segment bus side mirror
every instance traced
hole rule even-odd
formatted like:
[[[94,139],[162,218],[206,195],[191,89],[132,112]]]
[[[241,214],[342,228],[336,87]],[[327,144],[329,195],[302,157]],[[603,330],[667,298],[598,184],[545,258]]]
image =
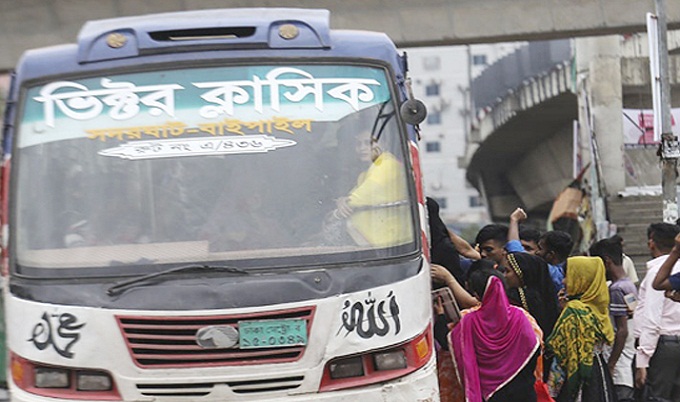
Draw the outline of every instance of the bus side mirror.
[[[404,121],[408,124],[413,125],[417,125],[421,123],[425,118],[427,114],[426,107],[424,103],[416,99],[408,99],[401,105],[400,109],[400,113]]]

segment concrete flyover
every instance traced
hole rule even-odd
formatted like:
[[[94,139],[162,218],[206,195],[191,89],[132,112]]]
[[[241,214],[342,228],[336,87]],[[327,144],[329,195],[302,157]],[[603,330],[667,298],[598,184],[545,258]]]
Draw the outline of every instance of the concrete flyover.
[[[509,214],[518,206],[523,206],[537,222],[545,220],[556,196],[573,179],[574,125],[578,123],[584,126],[582,110],[586,107],[592,107],[595,120],[605,115],[608,120],[595,121],[594,132],[600,145],[600,155],[604,181],[617,176],[625,179],[625,186],[636,186],[624,172],[624,158],[643,167],[639,173],[647,176],[642,181],[648,184],[660,184],[660,173],[655,167],[658,163],[655,147],[629,149],[623,150],[621,109],[652,109],[649,61],[645,56],[631,56],[623,48],[606,57],[611,74],[597,75],[605,62],[597,61],[588,67],[588,58],[582,54],[580,67],[571,57],[525,79],[511,90],[498,93],[494,102],[483,104],[461,165],[467,168],[467,179],[484,195],[492,220],[507,221]],[[669,42],[669,76],[672,97],[671,107],[680,107],[680,39],[676,32]],[[590,87],[606,86],[589,95],[594,104],[584,105],[580,96],[584,93],[582,77],[588,77]],[[606,196],[613,197],[623,188],[617,188],[609,181]],[[514,54],[501,61],[527,66],[526,60],[513,61]],[[604,93],[612,93],[614,102],[602,98]],[[578,49],[571,52],[579,58]],[[632,44],[632,48],[638,48],[640,44]]]
[[[654,0],[403,0],[141,0],[0,0],[0,70],[11,69],[25,49],[74,42],[84,21],[122,16],[195,9],[242,7],[270,7],[323,8],[331,10],[331,23],[334,28],[384,31],[401,47],[446,45],[558,38],[644,31],[645,13],[654,11]],[[669,29],[680,28],[680,1],[666,1]]]
[[[518,87],[501,95],[497,103],[484,109],[478,124],[473,131],[473,138],[467,150],[467,179],[484,194],[492,220],[504,221],[516,206],[522,205],[534,218],[547,216],[555,196],[572,176],[571,167],[571,134],[573,121],[578,119],[578,104],[572,79],[574,66],[568,60],[554,66],[551,70],[526,80]]]
[[[624,110],[652,110],[649,60],[646,48],[646,35],[611,35],[598,37],[580,38],[571,41],[572,51],[549,68],[542,66],[522,77],[512,90],[482,91],[474,99],[484,98],[477,106],[482,110],[469,138],[465,157],[459,160],[459,165],[466,168],[467,179],[483,194],[492,221],[507,223],[511,212],[520,205],[528,211],[530,225],[543,230],[555,197],[574,179],[574,155],[578,152],[582,165],[592,162],[583,182],[592,199],[580,230],[572,231],[577,240],[578,251],[586,250],[592,241],[618,233],[625,241],[625,251],[634,261],[640,278],[645,275],[645,263],[649,258],[646,229],[650,223],[662,221],[661,173],[656,145],[632,145],[629,137],[624,142]],[[669,80],[671,87],[671,107],[680,108],[680,31],[669,32]],[[507,73],[523,70],[543,57],[522,57],[519,51],[490,66],[477,80],[483,81],[487,72],[506,63],[520,67],[499,69]],[[489,74],[488,81],[493,85],[499,74]],[[540,44],[532,41],[527,48]],[[473,82],[473,91],[480,85]]]

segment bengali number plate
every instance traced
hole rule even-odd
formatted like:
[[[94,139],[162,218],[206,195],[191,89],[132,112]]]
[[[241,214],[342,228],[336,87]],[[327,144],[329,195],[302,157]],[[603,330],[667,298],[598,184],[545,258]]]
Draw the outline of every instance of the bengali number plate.
[[[298,319],[283,319],[279,320],[243,321],[238,321],[239,337],[239,349],[266,348],[305,345],[307,344],[307,337],[306,320]]]

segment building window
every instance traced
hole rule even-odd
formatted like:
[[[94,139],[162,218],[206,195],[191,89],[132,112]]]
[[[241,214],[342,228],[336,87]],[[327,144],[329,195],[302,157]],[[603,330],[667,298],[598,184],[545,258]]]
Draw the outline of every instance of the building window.
[[[472,61],[473,65],[487,65],[487,59],[486,55],[473,55],[473,59]]]
[[[427,119],[427,124],[433,125],[437,125],[441,124],[441,112],[437,110],[433,109],[429,111],[428,110]]]
[[[447,209],[447,198],[441,197],[432,197],[433,200],[437,202],[437,203],[440,207],[440,209]]]
[[[441,151],[441,143],[438,141],[433,141],[431,142],[426,142],[426,152],[431,153],[437,152],[437,153]]]
[[[423,65],[424,69],[429,71],[438,70],[440,69],[440,60],[439,56],[428,56],[423,58]]]
[[[433,82],[433,83],[428,84],[425,88],[426,92],[426,96],[438,96],[440,92],[440,87],[438,83]]]
[[[469,206],[472,207],[479,207],[483,206],[483,202],[481,196],[477,195],[478,196],[470,196],[469,199]]]

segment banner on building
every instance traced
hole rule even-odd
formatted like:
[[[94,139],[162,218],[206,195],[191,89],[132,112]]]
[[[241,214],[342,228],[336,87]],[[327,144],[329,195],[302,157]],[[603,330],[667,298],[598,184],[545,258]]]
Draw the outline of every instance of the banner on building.
[[[654,137],[654,114],[652,109],[623,109],[624,139],[624,144],[629,147],[634,146],[640,146],[658,144]],[[671,122],[673,135],[680,136],[680,108],[671,109]]]

